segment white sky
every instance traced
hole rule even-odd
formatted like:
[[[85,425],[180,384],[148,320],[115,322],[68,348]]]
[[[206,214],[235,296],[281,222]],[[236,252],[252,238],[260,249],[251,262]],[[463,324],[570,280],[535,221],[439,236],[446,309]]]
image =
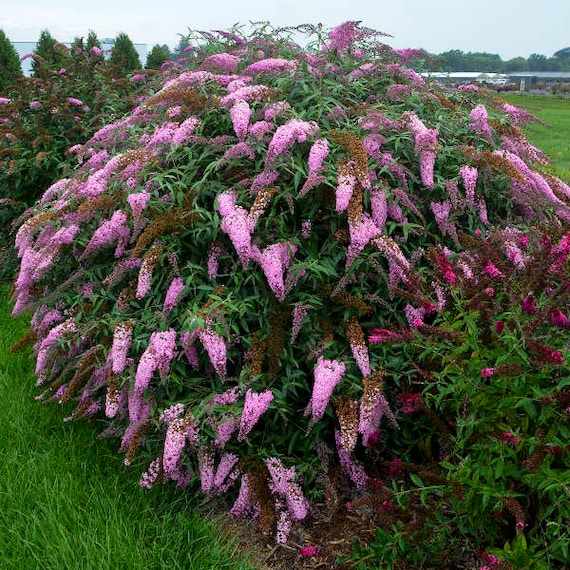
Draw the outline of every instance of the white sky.
[[[101,40],[125,31],[134,43],[147,43],[149,50],[155,44],[168,44],[172,49],[189,29],[207,30],[228,28],[237,23],[247,24],[251,21],[269,21],[275,26],[295,25],[304,23],[321,24],[328,28],[349,20],[361,20],[363,25],[393,35],[384,42],[396,48],[409,47],[423,48],[434,54],[452,49],[497,53],[505,60],[518,56],[528,57],[532,52],[550,56],[558,50],[570,46],[570,0],[252,0],[219,0],[215,1],[171,0],[160,2],[153,0],[102,0],[90,1],[66,0],[3,0],[0,10],[0,27],[12,41],[37,41],[41,30],[47,28],[55,39],[67,43],[77,36],[85,36],[92,28]]]

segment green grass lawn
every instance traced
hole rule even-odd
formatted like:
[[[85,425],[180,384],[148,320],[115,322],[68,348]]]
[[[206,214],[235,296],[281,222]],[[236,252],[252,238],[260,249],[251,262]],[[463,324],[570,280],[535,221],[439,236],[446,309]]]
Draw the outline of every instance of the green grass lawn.
[[[142,489],[138,484],[140,468],[125,468],[115,442],[96,438],[101,428],[83,421],[74,423],[62,422],[67,411],[52,403],[48,405],[33,400],[39,390],[34,385],[33,362],[26,353],[10,354],[9,348],[26,330],[26,318],[11,319],[5,287],[0,290],[0,570],[129,570],[220,569],[245,570],[255,568],[216,527],[198,514],[193,493],[176,493],[172,486],[160,486],[150,491]]]
[[[570,181],[570,99],[564,99],[551,96],[544,96],[520,94],[501,94],[500,97],[510,103],[528,111],[544,122],[544,126],[533,123],[524,128],[524,132],[532,143],[548,155],[552,161],[551,169],[553,173],[566,181]]]

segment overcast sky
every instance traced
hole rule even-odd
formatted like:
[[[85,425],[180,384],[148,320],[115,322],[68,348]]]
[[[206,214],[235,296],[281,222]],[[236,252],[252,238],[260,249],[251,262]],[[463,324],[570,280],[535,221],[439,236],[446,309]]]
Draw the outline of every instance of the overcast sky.
[[[384,42],[396,48],[409,47],[423,48],[432,53],[439,53],[452,49],[498,53],[504,60],[519,56],[528,57],[532,52],[550,56],[559,49],[570,46],[570,0],[282,0],[221,0],[213,1],[179,0],[154,1],[144,0],[99,0],[95,1],[61,0],[4,0],[0,9],[0,27],[12,41],[37,41],[41,30],[47,28],[53,37],[62,42],[69,42],[93,29],[100,39],[114,37],[120,32],[126,32],[134,43],[146,43],[150,49],[154,44],[167,44],[172,48],[177,45],[181,34],[186,34],[189,28],[202,30],[227,29],[237,23],[246,24],[250,21],[269,21],[276,26],[321,23],[328,28],[348,20],[361,20],[363,25],[393,35]]]

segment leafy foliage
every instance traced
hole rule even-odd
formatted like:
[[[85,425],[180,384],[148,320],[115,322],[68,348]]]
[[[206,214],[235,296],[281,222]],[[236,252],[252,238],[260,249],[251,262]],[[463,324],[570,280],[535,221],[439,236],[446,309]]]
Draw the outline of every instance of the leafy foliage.
[[[254,515],[262,531],[286,542],[290,531],[321,504],[337,516],[349,506],[378,525],[377,542],[356,557],[377,567],[388,543],[398,550],[393,563],[455,565],[461,552],[444,549],[452,540],[517,563],[534,560],[564,567],[567,509],[551,500],[568,486],[567,318],[570,187],[544,170],[547,158],[526,140],[518,126],[534,117],[500,100],[487,98],[474,87],[450,90],[430,85],[404,64],[410,52],[392,50],[377,32],[348,21],[329,32],[324,46],[322,29],[310,26],[278,31],[267,26],[245,39],[237,30],[195,34],[189,60],[171,66],[161,85],[150,79],[150,94],[129,114],[105,126],[73,151],[79,165],[47,190],[19,228],[16,242],[22,262],[15,286],[15,313],[34,309],[31,325],[37,354],[36,371],[43,398],[78,403],[71,418],[99,417],[118,435],[128,464],[149,465],[140,480],[146,488],[172,479],[178,487],[197,486],[206,494],[234,496],[232,515]],[[288,37],[291,31],[313,34],[311,48],[304,51]],[[405,561],[411,545],[422,552]]]

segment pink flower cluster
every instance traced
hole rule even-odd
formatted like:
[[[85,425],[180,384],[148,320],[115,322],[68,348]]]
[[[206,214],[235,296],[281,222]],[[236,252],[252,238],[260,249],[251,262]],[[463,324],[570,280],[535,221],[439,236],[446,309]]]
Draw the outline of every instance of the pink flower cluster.
[[[520,437],[515,436],[513,432],[511,431],[505,431],[507,432],[503,432],[500,436],[501,442],[504,444],[509,444],[515,446],[521,441]]]
[[[199,338],[209,357],[211,363],[214,369],[221,379],[224,379],[226,375],[226,370],[227,348],[224,339],[216,332],[208,326],[198,333]]]
[[[172,281],[167,291],[164,302],[163,308],[163,312],[167,315],[171,312],[174,307],[178,304],[183,297],[181,294],[184,291],[185,287],[184,281],[179,277],[175,277]]]
[[[115,252],[115,257],[121,257],[128,242],[130,235],[130,231],[125,225],[128,216],[120,210],[116,210],[113,214],[110,220],[104,221],[98,229],[93,234],[83,254],[85,256],[94,251],[117,240],[117,246]]]
[[[249,124],[252,111],[247,101],[238,99],[230,109],[230,115],[233,125],[234,131],[239,140],[243,141],[248,132]]]
[[[266,460],[266,465],[270,476],[269,487],[272,493],[280,499],[285,500],[286,509],[292,521],[298,521],[303,519],[307,516],[309,504],[303,493],[301,488],[295,481],[295,467],[286,468],[279,459],[274,456]],[[285,539],[280,542],[286,542],[288,532],[284,532],[281,537]],[[278,510],[281,505],[281,501],[277,500],[276,503]]]
[[[499,278],[504,276],[502,272],[491,262],[489,260],[485,266],[484,271],[492,278]]]
[[[430,202],[430,208],[434,215],[435,219],[440,231],[444,236],[450,234],[452,235],[455,228],[453,224],[448,220],[453,206],[449,200],[445,200],[442,202]]]
[[[140,486],[150,490],[155,482],[156,482],[161,472],[162,468],[162,461],[160,456],[151,462],[147,471],[147,472],[142,473],[139,483]]]
[[[393,425],[397,425],[396,419],[385,397],[381,392],[379,385],[369,389],[370,393],[360,403],[358,433],[362,434],[362,441],[364,446],[370,446],[371,440],[378,431],[383,417],[388,418]]]
[[[140,231],[142,225],[141,222],[141,216],[150,198],[150,194],[145,192],[139,193],[132,193],[127,196],[127,201],[130,206],[132,211],[134,224],[134,228],[133,233],[136,234]]]
[[[128,351],[131,345],[132,335],[134,323],[133,321],[125,321],[116,324],[114,329],[113,342],[110,353],[110,359],[112,363],[112,369],[113,373],[118,374],[122,373],[125,367]]]
[[[465,188],[466,198],[467,203],[472,205],[474,204],[476,184],[478,176],[478,172],[477,168],[467,165],[465,165],[460,168],[460,175],[462,179]]]
[[[228,190],[221,193],[218,197],[218,210],[222,217],[221,228],[229,237],[244,267],[248,264],[251,257],[251,233],[254,229],[247,210],[240,206],[236,206],[237,195],[232,191]]]
[[[540,123],[540,120],[530,113],[522,109],[508,103],[504,103],[502,106],[502,110],[509,115],[515,124],[522,124],[528,122],[533,122]]]
[[[165,379],[170,367],[170,364],[176,353],[175,347],[176,333],[173,329],[166,331],[160,331],[152,333],[147,347],[140,359],[137,368],[135,378],[134,394],[141,398],[144,391],[148,386],[154,372],[158,370],[162,379]]]
[[[291,333],[291,343],[294,343],[301,329],[301,325],[303,320],[307,314],[310,309],[310,305],[301,303],[296,303],[294,307],[293,313]]]
[[[326,46],[326,49],[331,50],[336,50],[339,55],[353,44],[357,36],[357,22],[353,21],[346,21],[333,29],[328,33],[329,42]]]
[[[312,422],[315,422],[322,418],[334,389],[342,378],[345,372],[345,367],[344,363],[334,360],[327,360],[322,357],[319,357],[314,373],[314,382],[312,396],[308,405],[306,414],[310,409],[312,416]]]
[[[179,463],[180,457],[186,444],[186,424],[184,419],[177,418],[170,422],[167,429],[165,437],[163,450],[162,463],[165,475],[175,481],[179,480],[183,474],[180,468]]]
[[[336,199],[336,211],[339,212],[346,211],[353,193],[357,179],[355,175],[351,170],[339,169],[337,176],[337,185],[335,193]]]
[[[493,135],[490,127],[487,121],[488,117],[488,112],[486,108],[483,104],[478,104],[470,113],[470,118],[473,120],[470,126],[471,130],[472,130],[485,137],[489,142],[489,143],[493,144]]]
[[[259,263],[267,279],[269,286],[279,301],[283,301],[285,297],[286,293],[284,278],[285,271],[289,268],[291,261],[297,250],[297,246],[290,242],[281,242],[267,246],[262,253],[256,246],[252,246],[251,251],[252,258]]]
[[[315,136],[318,132],[318,126],[314,121],[309,122],[301,121],[297,119],[292,119],[285,124],[278,127],[275,132],[272,139],[269,144],[267,151],[265,164],[266,168],[271,167],[277,158],[289,149],[295,142],[300,143],[305,142],[309,136]]]
[[[437,137],[440,132],[436,129],[429,129],[414,112],[406,112],[405,114],[410,129],[415,139],[415,147],[416,153],[420,155],[420,173],[423,185],[431,189],[434,185],[434,180],[433,175],[437,146]]]
[[[43,372],[47,364],[47,359],[49,351],[67,334],[72,333],[77,333],[78,330],[73,318],[71,318],[52,328],[46,336],[40,343],[37,355],[35,372],[38,376]]]
[[[362,491],[365,487],[369,479],[363,467],[355,461],[351,452],[342,446],[342,438],[339,430],[335,430],[335,439],[337,452],[340,464],[345,473],[347,474],[358,490]]]
[[[246,392],[244,408],[241,417],[238,437],[238,441],[242,441],[246,437],[262,415],[266,412],[274,398],[273,394],[270,389],[260,393],[255,393],[250,389]]]
[[[219,68],[227,72],[232,73],[236,72],[240,61],[239,57],[228,53],[218,53],[206,57],[203,62],[203,66],[214,66]]]
[[[243,73],[247,75],[254,75],[260,73],[294,73],[298,67],[298,62],[294,60],[289,60],[281,58],[266,58],[253,63],[246,67]]]
[[[567,330],[570,329],[570,320],[561,310],[556,308],[552,308],[549,312],[549,315],[552,322],[556,327]]]

